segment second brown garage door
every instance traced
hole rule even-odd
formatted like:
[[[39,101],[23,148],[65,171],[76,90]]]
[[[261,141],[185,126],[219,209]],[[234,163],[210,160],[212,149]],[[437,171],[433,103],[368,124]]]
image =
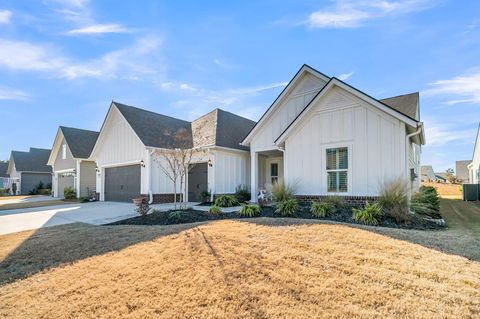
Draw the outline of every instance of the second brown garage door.
[[[124,166],[108,168],[105,169],[105,201],[115,201],[130,202],[134,198],[139,196],[141,189],[141,169],[140,165],[131,165],[127,166]]]

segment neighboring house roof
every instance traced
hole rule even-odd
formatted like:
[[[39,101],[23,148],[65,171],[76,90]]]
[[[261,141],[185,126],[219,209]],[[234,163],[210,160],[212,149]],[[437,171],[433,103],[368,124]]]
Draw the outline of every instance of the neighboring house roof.
[[[434,173],[437,178],[442,179],[446,181],[447,181],[447,177],[446,173],[441,172],[437,172],[435,173]]]
[[[16,171],[23,172],[21,171],[30,172],[51,172],[51,167],[46,164],[50,155],[50,149],[30,148],[29,152],[19,151],[11,151],[11,159],[15,166]]]
[[[425,165],[421,166],[421,173],[422,177],[425,177],[431,180],[436,180],[436,177],[432,166],[430,165]]]
[[[149,147],[164,148],[172,148],[175,142],[175,135],[180,129],[185,129],[190,137],[190,140],[186,141],[187,147],[191,147],[191,123],[189,122],[131,106],[116,102],[112,102],[117,108],[130,125],[145,146]]]
[[[249,147],[241,146],[240,143],[246,135],[252,129],[256,122],[217,108],[203,116],[191,122],[194,145],[196,147],[212,145],[229,148],[248,150]]]
[[[82,129],[60,126],[60,128],[71,152],[74,158],[80,158],[84,159],[89,157],[97,139],[99,133],[95,131],[86,130]]]
[[[418,121],[420,120],[419,115],[419,92],[413,92],[415,93],[406,94],[398,96],[378,100],[381,102],[391,107],[405,115],[409,117]]]
[[[7,173],[8,167],[9,162],[7,161],[0,161],[0,177],[9,177],[9,174]]]

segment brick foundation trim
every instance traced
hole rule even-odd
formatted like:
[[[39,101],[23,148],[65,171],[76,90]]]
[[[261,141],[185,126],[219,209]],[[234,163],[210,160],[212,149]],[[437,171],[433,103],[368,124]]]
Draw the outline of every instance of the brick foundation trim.
[[[174,201],[174,194],[172,193],[167,193],[163,194],[153,194],[153,204],[169,203],[173,203]],[[181,202],[182,198],[182,194],[177,194],[177,202]],[[141,196],[149,197],[148,194],[142,194]]]
[[[338,196],[344,199],[346,204],[353,206],[364,206],[366,202],[373,203],[377,201],[378,197],[374,196]],[[320,201],[323,199],[333,196],[334,195],[298,195],[294,196],[296,197],[298,201],[303,202],[309,203],[315,201]]]

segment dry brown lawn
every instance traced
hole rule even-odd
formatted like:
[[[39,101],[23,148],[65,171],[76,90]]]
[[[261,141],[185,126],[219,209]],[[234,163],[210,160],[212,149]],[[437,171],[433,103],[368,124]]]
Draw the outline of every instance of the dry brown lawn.
[[[17,196],[0,196],[0,203],[3,200],[20,199],[22,199],[27,198],[32,196],[24,195],[19,195]]]
[[[450,199],[462,199],[462,192],[461,190],[462,186],[458,184],[435,183],[430,182],[425,182],[421,184],[427,186],[432,186],[436,188],[438,193],[440,197]]]
[[[7,318],[215,318],[272,318],[365,317],[471,318],[480,315],[480,263],[360,229],[340,225],[312,223],[292,226],[271,226],[266,218],[248,222],[226,221],[170,227],[150,226],[116,226],[98,227],[79,224],[55,227],[36,232],[24,232],[0,237],[0,278],[5,282],[0,288],[0,316]],[[18,271],[27,278],[12,280],[8,277]],[[28,261],[36,265],[24,265]],[[38,238],[29,240],[32,235]]]

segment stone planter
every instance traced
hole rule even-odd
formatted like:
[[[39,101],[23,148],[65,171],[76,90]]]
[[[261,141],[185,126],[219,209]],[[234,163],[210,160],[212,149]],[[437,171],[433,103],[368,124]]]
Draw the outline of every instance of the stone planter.
[[[134,198],[132,199],[133,203],[137,206],[139,206],[146,201],[146,197],[141,196],[141,197]]]

